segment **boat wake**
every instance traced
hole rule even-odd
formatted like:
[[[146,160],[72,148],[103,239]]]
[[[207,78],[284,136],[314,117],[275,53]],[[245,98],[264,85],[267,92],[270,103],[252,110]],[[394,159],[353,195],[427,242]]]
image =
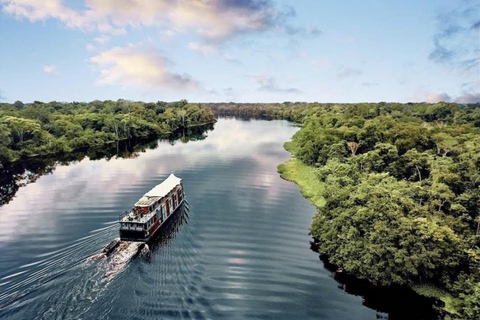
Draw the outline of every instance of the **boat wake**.
[[[84,265],[89,266],[101,260],[101,265],[106,267],[104,279],[110,280],[123,271],[131,260],[136,257],[150,257],[150,250],[149,245],[143,242],[123,241],[116,238],[100,252],[89,257],[85,260]]]
[[[119,241],[118,245],[115,248],[111,253],[106,254],[109,260],[108,267],[105,277],[108,280],[110,280],[123,271],[131,260],[135,257],[141,254],[144,249],[149,247],[145,243],[141,242]]]
[[[98,254],[91,256],[92,249],[99,246],[116,231],[117,225],[112,224],[103,229],[92,231],[90,235],[66,244],[62,247],[36,256],[37,260],[19,267],[0,279],[0,309],[5,306],[36,290],[69,271],[81,266],[86,260],[89,265],[92,261],[104,258],[106,256]]]
[[[111,280],[123,272],[127,267],[130,261],[137,256],[146,257],[150,256],[150,250],[147,244],[143,242],[122,241],[117,238],[111,242],[100,252],[89,256],[85,255],[87,251],[92,249],[92,246],[111,234],[116,225],[100,230],[95,230],[92,235],[75,241],[61,249],[37,256],[42,260],[22,266],[18,272],[9,275],[1,278],[0,285],[0,306],[6,306],[22,297],[40,288],[51,281],[71,270],[84,270],[82,272],[93,272],[90,278],[92,283],[88,284],[90,292],[103,291],[108,285]],[[16,281],[23,274],[28,276]]]
[[[68,313],[85,314],[92,307],[91,303],[103,297],[106,289],[118,281],[112,281],[126,271],[131,261],[137,258],[149,261],[152,255],[164,248],[173,240],[183,224],[187,222],[189,208],[186,202],[179,212],[162,227],[163,231],[152,242],[150,247],[146,242],[128,241],[117,238],[108,243],[108,239],[112,239],[117,231],[118,225],[114,223],[108,223],[108,226],[91,231],[90,235],[84,237],[65,244],[62,247],[36,255],[37,259],[14,270],[0,278],[0,318],[17,308],[25,297],[34,291],[38,291],[37,296],[41,297],[53,287],[61,285],[70,288],[66,291],[58,291],[58,298],[61,303],[52,304],[43,314],[47,319],[50,314]],[[79,281],[87,276],[87,280]]]

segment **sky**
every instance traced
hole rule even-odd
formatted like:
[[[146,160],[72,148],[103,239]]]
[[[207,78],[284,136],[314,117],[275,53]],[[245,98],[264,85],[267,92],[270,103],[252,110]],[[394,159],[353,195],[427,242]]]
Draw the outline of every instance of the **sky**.
[[[170,101],[185,99],[191,102],[269,102],[301,101],[316,102],[423,102],[452,101],[462,103],[480,102],[480,0],[255,0],[0,0],[0,102],[115,100]]]

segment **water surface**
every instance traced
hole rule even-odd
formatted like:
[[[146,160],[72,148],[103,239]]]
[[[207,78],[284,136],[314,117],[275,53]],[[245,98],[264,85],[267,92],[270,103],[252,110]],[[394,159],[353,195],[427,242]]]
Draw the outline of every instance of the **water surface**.
[[[301,196],[297,186],[280,178],[275,168],[291,156],[282,147],[298,129],[285,121],[244,121],[221,118],[205,140],[174,143],[160,142],[157,148],[128,159],[92,160],[85,159],[77,163],[57,166],[53,174],[43,176],[35,182],[19,189],[12,201],[0,208],[0,318],[17,319],[333,319],[432,319],[430,306],[424,303],[414,307],[400,296],[386,299],[335,280],[334,273],[326,269],[316,253],[311,250],[308,230],[315,208]],[[131,206],[140,196],[167,177],[171,171],[183,179],[190,212],[178,215],[165,230],[163,236],[152,249],[150,257],[140,257],[124,263],[96,255],[108,242],[117,236],[116,220],[119,213]]]

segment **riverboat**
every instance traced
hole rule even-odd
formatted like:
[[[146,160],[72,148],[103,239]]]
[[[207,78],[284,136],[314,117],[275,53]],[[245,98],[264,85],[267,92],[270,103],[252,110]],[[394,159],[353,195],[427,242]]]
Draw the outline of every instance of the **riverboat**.
[[[184,204],[184,191],[181,179],[177,177],[172,173],[169,177],[142,196],[134,205],[132,209],[125,211],[119,218],[120,229],[119,227],[120,240],[127,241],[134,241],[149,242],[158,232],[159,228]]]

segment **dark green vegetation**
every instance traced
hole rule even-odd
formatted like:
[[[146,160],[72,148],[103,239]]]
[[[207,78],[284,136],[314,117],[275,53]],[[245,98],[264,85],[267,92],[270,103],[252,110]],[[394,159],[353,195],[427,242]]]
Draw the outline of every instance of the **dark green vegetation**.
[[[25,104],[19,101],[12,104],[0,103],[0,168],[6,164],[34,157],[64,156],[73,152],[87,152],[123,140],[127,140],[134,144],[141,140],[151,140],[171,133],[179,129],[214,123],[215,119],[212,112],[195,104],[188,104],[185,100],[169,103],[164,102],[148,103],[122,100],[114,101],[106,100],[87,103],[75,102],[71,103],[51,102],[47,103],[37,102]]]
[[[302,128],[296,133],[288,148],[297,159],[278,168],[283,175],[298,182],[302,187],[303,193],[315,203],[319,210],[313,220],[310,232],[318,243],[319,252],[327,256],[330,262],[347,272],[381,286],[406,285],[417,289],[422,294],[442,298],[452,317],[464,319],[480,319],[480,107],[444,103],[432,104],[380,104],[323,105],[311,104],[241,105],[236,110],[234,105],[211,105],[212,110],[225,115],[249,115],[271,118],[281,118],[302,122]]]

